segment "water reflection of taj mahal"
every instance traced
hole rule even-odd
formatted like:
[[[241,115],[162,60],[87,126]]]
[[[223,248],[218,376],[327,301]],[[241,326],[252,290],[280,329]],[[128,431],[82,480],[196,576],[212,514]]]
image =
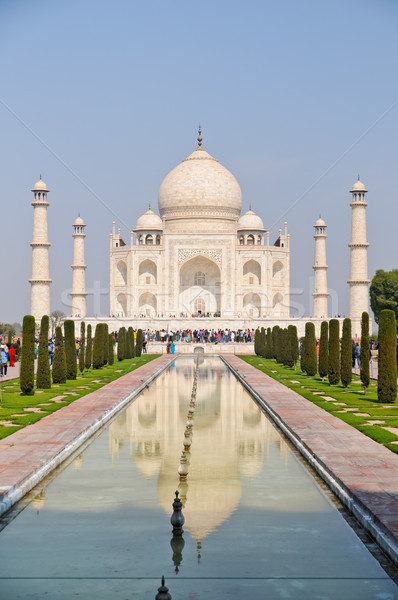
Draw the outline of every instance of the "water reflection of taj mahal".
[[[131,405],[109,428],[111,460],[116,461],[122,444],[128,443],[139,472],[147,478],[157,477],[158,500],[166,513],[170,513],[174,490],[179,489],[183,500],[186,523],[184,527],[199,543],[233,513],[241,500],[243,480],[254,478],[262,470],[264,459],[268,455],[271,445],[278,445],[282,464],[287,461],[288,447],[279,434],[240,385],[236,385],[235,377],[228,372],[219,360],[205,359],[213,364],[199,370],[198,394],[194,418],[193,436],[190,457],[190,471],[187,482],[180,483],[177,470],[182,449],[193,375],[194,363],[175,364],[176,377],[167,377],[166,383],[160,379],[151,384],[151,393],[146,392]]]

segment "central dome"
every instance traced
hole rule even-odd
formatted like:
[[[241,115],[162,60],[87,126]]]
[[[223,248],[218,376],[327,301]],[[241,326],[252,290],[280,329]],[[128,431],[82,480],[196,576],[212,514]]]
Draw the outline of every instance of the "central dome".
[[[234,176],[214,158],[199,146],[192,154],[185,159],[167,175],[160,186],[158,200],[160,217],[187,216],[219,217],[224,216],[235,218],[239,217],[242,203],[240,186]]]

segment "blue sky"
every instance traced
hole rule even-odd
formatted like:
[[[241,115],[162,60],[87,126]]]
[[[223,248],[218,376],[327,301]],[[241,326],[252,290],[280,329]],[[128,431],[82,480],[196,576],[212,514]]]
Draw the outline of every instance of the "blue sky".
[[[157,209],[157,191],[165,175],[195,148],[198,121],[203,125],[204,148],[231,170],[241,184],[244,210],[251,204],[275,239],[286,217],[291,235],[291,288],[299,291],[293,297],[310,315],[312,303],[313,226],[320,213],[327,223],[328,284],[339,300],[332,313],[348,314],[350,190],[359,173],[368,190],[369,277],[379,268],[396,268],[396,225],[398,214],[395,187],[397,155],[396,138],[398,119],[398,5],[391,0],[359,0],[203,1],[199,3],[176,1],[35,0],[0,0],[0,161],[3,186],[1,223],[3,295],[0,304],[0,321],[19,321],[30,309],[30,285],[32,220],[31,189],[41,173],[50,190],[49,229],[52,309],[69,310],[61,303],[72,281],[72,224],[79,211],[87,224],[86,253],[88,288],[109,286],[109,235],[114,217],[125,237],[149,202]],[[108,301],[105,293],[99,310],[107,315]],[[95,309],[89,300],[89,313]]]

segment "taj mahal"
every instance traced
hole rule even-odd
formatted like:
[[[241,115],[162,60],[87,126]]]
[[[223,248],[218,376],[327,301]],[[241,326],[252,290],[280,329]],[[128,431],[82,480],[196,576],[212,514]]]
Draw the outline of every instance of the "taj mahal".
[[[328,319],[328,301],[326,247],[326,223],[321,217],[314,224],[314,275],[313,312],[311,318],[294,318],[290,316],[290,237],[286,222],[282,224],[276,239],[271,239],[261,217],[251,209],[242,215],[242,192],[235,177],[203,148],[202,136],[200,127],[196,149],[167,175],[160,186],[158,197],[158,215],[151,207],[138,218],[135,229],[131,231],[129,241],[123,239],[114,221],[110,238],[109,316],[105,320],[116,329],[128,323],[147,329],[170,329],[195,327],[196,319],[201,319],[200,327],[244,329],[249,327],[297,324],[299,335],[303,333],[305,321],[312,320],[318,332],[322,320]],[[350,276],[348,282],[350,298],[350,316],[353,322],[353,334],[358,333],[362,311],[368,311],[368,290],[366,222],[366,188],[358,178],[351,190],[352,222],[350,248]],[[44,314],[50,314],[49,246],[47,228],[48,188],[41,178],[34,186],[34,217],[32,249],[31,314],[38,319]],[[81,319],[94,323],[105,319],[88,317],[86,313],[85,262],[84,253],[85,223],[80,216],[73,222],[72,315],[78,325]]]

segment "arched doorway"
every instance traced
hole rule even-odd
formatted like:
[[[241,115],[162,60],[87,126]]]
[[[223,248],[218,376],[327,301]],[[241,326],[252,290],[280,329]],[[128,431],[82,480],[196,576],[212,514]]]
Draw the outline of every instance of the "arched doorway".
[[[179,313],[190,315],[199,315],[208,314],[213,315],[221,312],[221,275],[220,270],[217,264],[208,258],[201,256],[197,256],[184,263],[180,269]]]
[[[243,307],[245,312],[248,317],[256,318],[261,316],[261,300],[259,295],[255,293],[249,293],[244,296],[243,301]]]
[[[155,295],[149,292],[144,292],[139,298],[139,313],[145,316],[156,316],[157,312],[157,300]]]

